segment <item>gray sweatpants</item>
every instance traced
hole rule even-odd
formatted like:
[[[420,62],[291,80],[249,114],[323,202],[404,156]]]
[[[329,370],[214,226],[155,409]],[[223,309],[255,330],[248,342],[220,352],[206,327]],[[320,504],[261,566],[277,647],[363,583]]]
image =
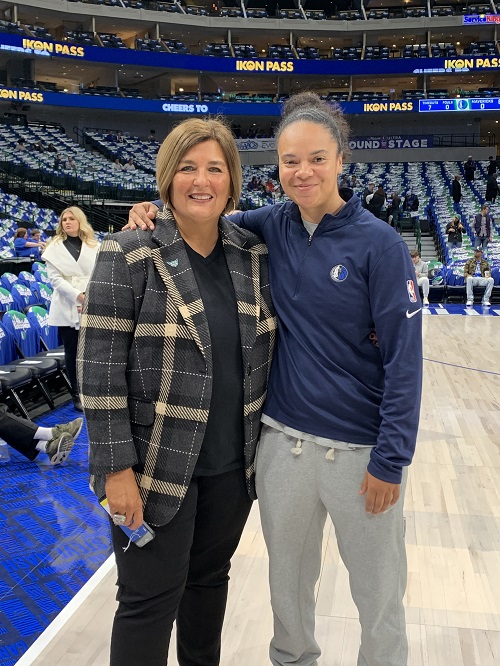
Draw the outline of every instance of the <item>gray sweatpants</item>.
[[[274,617],[274,634],[270,648],[271,663],[277,665],[316,666],[321,651],[314,637],[315,621],[314,589],[320,573],[322,537],[327,514],[332,518],[341,557],[348,571],[352,596],[358,609],[362,633],[357,666],[405,666],[407,662],[407,645],[403,602],[407,572],[404,535],[403,500],[406,475],[404,473],[400,499],[395,506],[383,514],[373,516],[365,513],[365,497],[358,494],[369,460],[370,448],[345,451],[336,449],[333,460],[325,457],[328,449],[303,440],[301,455],[294,455],[290,450],[296,447],[296,439],[264,424],[257,455],[256,482],[263,531],[269,553],[271,599]]]

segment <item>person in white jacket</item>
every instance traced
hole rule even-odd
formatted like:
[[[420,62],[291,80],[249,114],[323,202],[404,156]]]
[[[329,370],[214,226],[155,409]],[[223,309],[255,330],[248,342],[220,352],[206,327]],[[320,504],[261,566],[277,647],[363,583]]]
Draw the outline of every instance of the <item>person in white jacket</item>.
[[[48,277],[54,290],[48,318],[49,325],[58,327],[65,351],[66,370],[72,387],[73,404],[78,411],[83,411],[79,396],[76,374],[76,357],[82,307],[88,282],[94,267],[99,245],[84,212],[75,205],[66,209],[61,213],[55,235],[43,253],[42,258],[46,263]]]

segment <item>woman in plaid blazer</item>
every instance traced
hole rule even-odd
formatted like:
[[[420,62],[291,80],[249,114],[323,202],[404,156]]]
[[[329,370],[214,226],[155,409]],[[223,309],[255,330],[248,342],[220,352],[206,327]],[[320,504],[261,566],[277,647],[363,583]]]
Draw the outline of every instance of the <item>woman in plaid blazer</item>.
[[[240,199],[241,169],[237,147],[229,129],[219,120],[190,119],[175,127],[161,147],[156,161],[159,192],[166,203],[154,231],[137,231],[115,234],[103,243],[89,287],[82,320],[78,358],[78,373],[89,433],[91,482],[98,498],[106,493],[111,513],[124,515],[126,524],[135,530],[145,519],[154,529],[157,537],[143,548],[131,545],[121,528],[111,527],[118,570],[118,608],[114,622],[111,649],[111,666],[165,666],[172,624],[176,618],[179,665],[218,665],[230,563],[254,498],[254,457],[275,337],[276,325],[268,284],[267,248],[257,236],[230,223],[222,216]]]

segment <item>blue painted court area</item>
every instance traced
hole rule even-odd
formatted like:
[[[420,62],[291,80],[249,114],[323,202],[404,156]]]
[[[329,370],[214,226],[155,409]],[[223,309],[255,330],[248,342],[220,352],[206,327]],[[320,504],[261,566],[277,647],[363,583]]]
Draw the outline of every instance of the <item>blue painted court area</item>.
[[[85,425],[69,458],[63,465],[52,467],[44,455],[39,456],[40,462],[31,463],[9,448],[10,462],[0,463],[0,666],[13,666],[22,655],[111,554],[109,525],[104,512],[97,503],[88,486],[87,457],[87,433]],[[500,316],[500,304],[487,308],[478,305],[468,308],[463,304],[436,304],[423,309],[423,315]],[[70,403],[35,421],[46,426],[69,421],[78,416]]]
[[[468,307],[464,304],[431,303],[429,307],[423,308],[423,315],[452,315],[475,316],[500,316],[500,304],[485,307],[479,304],[471,307]]]
[[[51,466],[41,453],[36,462],[30,462],[9,447],[10,461],[0,464],[0,666],[13,666],[22,655],[111,554],[109,525],[105,514],[96,501],[88,486],[87,453],[88,447],[85,425],[68,460],[59,466]],[[48,426],[72,420],[80,415],[73,409],[71,402],[36,420],[41,425]]]

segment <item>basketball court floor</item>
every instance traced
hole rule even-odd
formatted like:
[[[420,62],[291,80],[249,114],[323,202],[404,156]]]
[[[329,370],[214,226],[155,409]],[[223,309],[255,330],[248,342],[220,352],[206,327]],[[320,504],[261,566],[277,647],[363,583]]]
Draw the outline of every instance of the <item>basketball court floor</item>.
[[[409,666],[498,666],[500,656],[500,306],[489,308],[442,304],[424,310],[424,383],[420,428],[415,458],[410,470],[405,505],[409,578],[405,601],[410,651]],[[109,662],[109,636],[115,604],[115,572],[109,544],[109,530],[104,513],[89,491],[86,469],[87,441],[84,429],[68,462],[58,467],[27,462],[11,450],[10,461],[0,464],[0,666],[106,666]],[[272,625],[267,578],[267,556],[259,521],[258,507],[255,503],[232,566],[229,598],[223,637],[222,666],[265,666]],[[339,557],[332,525],[326,524],[321,575],[317,588],[317,637],[323,651],[319,666],[356,666],[359,633],[355,607],[351,599],[346,571]],[[76,415],[68,405],[38,420],[44,426],[72,419]],[[173,637],[168,665],[177,666]]]

